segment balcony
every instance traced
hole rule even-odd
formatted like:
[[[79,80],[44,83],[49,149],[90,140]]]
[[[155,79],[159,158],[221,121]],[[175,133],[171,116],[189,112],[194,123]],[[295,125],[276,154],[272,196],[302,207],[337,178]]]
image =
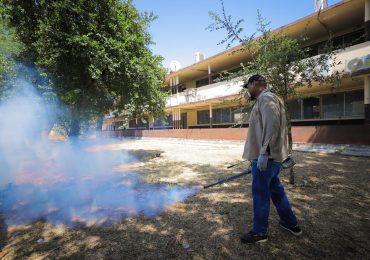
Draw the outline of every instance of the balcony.
[[[357,73],[362,70],[370,69],[370,42],[363,42],[365,43],[358,44],[347,48],[339,52],[336,56],[338,61],[342,62],[336,66],[335,70],[339,71],[339,72],[343,71],[347,73]]]
[[[166,100],[166,108],[171,107],[185,105],[198,102],[205,102],[208,100],[220,98],[224,98],[229,96],[238,95],[242,89],[241,86],[243,82],[242,78],[240,77],[231,81],[225,82],[220,82],[197,88],[187,89],[183,92],[172,95]],[[334,71],[337,71],[341,73],[349,73],[353,75],[361,74],[362,70],[370,70],[370,42],[365,42],[363,43],[357,44],[340,51],[336,53],[336,64],[335,68],[331,68],[329,72],[321,72],[326,76]],[[328,65],[332,62],[330,59]]]
[[[343,73],[353,75],[359,75],[365,70],[370,70],[370,42],[365,42],[360,44],[359,44],[348,47],[342,50],[337,51],[336,54],[331,57],[329,57],[326,63],[328,70],[324,70],[320,71],[320,66],[315,67],[316,73],[324,77],[327,77],[336,72],[343,75]],[[304,63],[309,59],[318,60],[322,54],[320,54],[300,61]],[[294,78],[298,81],[301,79],[299,74]]]
[[[224,98],[229,96],[238,95],[242,89],[243,80],[239,77],[231,81],[223,82],[219,82],[198,88],[191,88],[177,94],[172,95],[167,99],[166,103],[166,107],[172,107],[181,105],[185,105],[198,102],[204,102],[208,100],[219,98]]]

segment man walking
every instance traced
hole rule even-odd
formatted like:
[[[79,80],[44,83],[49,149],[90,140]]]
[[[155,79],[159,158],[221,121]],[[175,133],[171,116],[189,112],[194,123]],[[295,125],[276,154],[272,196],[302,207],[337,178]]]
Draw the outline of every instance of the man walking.
[[[250,77],[247,82],[243,87],[247,89],[247,95],[249,92],[249,97],[256,100],[250,116],[248,134],[244,150],[243,158],[251,161],[252,169],[253,221],[253,229],[248,233],[241,236],[240,239],[242,243],[257,243],[267,241],[268,221],[270,206],[270,197],[274,204],[280,217],[280,226],[299,237],[302,233],[284,190],[283,186],[279,179],[279,174],[282,167],[281,164],[288,156],[288,144],[285,111],[281,100],[274,94],[268,90],[265,78],[257,74]]]

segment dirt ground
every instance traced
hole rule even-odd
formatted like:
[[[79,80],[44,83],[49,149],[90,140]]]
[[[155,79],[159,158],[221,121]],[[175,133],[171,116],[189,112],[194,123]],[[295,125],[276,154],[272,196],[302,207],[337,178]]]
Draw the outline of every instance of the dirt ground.
[[[227,170],[226,166],[240,161],[243,147],[235,144],[180,143],[141,140],[120,142],[99,148],[109,150],[128,150],[134,152],[141,160],[128,165],[120,165],[113,169],[119,173],[132,170],[138,171],[146,181],[198,186],[199,192],[186,200],[173,206],[163,213],[153,218],[138,216],[125,219],[111,226],[76,228],[52,225],[43,221],[39,221],[30,225],[4,227],[4,222],[0,217],[0,258],[9,259],[64,259],[174,259],[214,259],[279,258],[300,259],[304,258],[365,259],[370,257],[370,193],[369,189],[370,177],[370,158],[322,154],[296,153],[296,185],[288,185],[288,174],[283,171],[281,179],[304,232],[302,236],[297,238],[279,228],[277,214],[272,204],[270,214],[269,239],[267,243],[256,245],[244,245],[239,242],[239,235],[249,231],[252,221],[251,175],[229,183],[204,190],[201,186],[233,173],[236,173],[244,167]]]

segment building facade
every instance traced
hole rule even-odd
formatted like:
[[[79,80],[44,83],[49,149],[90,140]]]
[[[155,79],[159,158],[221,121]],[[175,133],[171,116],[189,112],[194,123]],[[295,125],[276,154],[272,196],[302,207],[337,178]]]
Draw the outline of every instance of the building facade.
[[[324,44],[328,39],[328,27],[333,37],[333,43],[337,46],[348,45],[337,53],[336,58],[340,63],[333,69],[347,75],[337,86],[322,86],[314,83],[312,87],[302,87],[298,89],[299,97],[292,97],[288,104],[293,126],[344,125],[357,125],[370,124],[370,0],[345,0],[275,30],[284,32],[292,37],[297,38],[305,34],[310,39],[303,48],[310,47],[310,56],[322,54]],[[248,120],[248,111],[242,106],[244,101],[241,97],[243,78],[237,78],[231,81],[216,81],[221,72],[234,72],[242,68],[240,64],[249,59],[248,54],[244,52],[235,52],[242,46],[237,46],[228,50],[205,59],[198,53],[198,60],[190,66],[168,73],[165,79],[164,88],[171,94],[167,99],[165,110],[167,116],[163,118],[155,118],[151,115],[141,118],[110,117],[105,120],[104,130],[133,129],[184,129],[225,128],[247,126]]]

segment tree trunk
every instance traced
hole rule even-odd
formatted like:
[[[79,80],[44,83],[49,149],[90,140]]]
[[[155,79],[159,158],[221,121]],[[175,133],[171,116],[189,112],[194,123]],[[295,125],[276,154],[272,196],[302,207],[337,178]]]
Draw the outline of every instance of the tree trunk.
[[[289,152],[291,155],[292,151],[292,143],[293,145],[292,137],[291,126],[291,122],[287,105],[287,96],[285,96],[284,99],[285,110],[286,116],[287,125],[288,137],[288,146]],[[294,167],[293,167],[289,169],[289,183],[293,185],[295,182],[295,180]]]
[[[101,135],[103,123],[103,116],[99,116],[97,120],[96,133],[96,137],[100,137]]]
[[[68,136],[71,137],[78,137],[80,134],[81,128],[80,123],[80,119],[77,113],[73,113],[71,122],[70,129]]]
[[[288,136],[288,142],[289,152],[291,155],[292,151],[292,138],[291,125],[290,118],[287,112],[287,118]],[[295,183],[294,166],[290,168],[289,173],[289,183],[293,185]]]
[[[97,119],[97,123],[96,130],[97,131],[101,132],[102,131],[103,121],[103,116],[101,116]]]

